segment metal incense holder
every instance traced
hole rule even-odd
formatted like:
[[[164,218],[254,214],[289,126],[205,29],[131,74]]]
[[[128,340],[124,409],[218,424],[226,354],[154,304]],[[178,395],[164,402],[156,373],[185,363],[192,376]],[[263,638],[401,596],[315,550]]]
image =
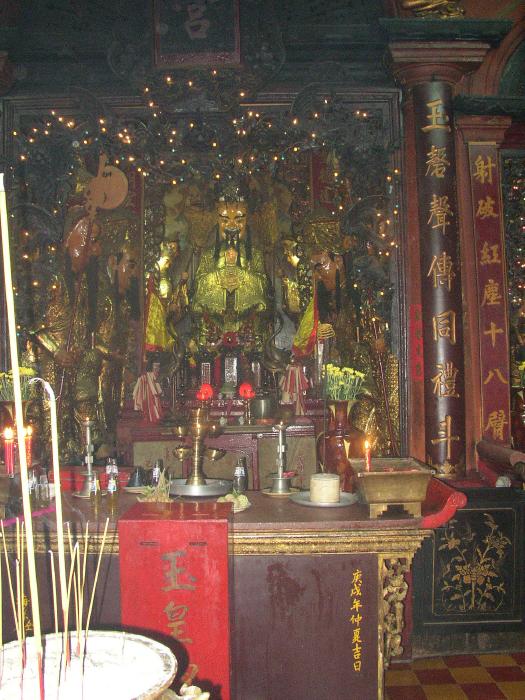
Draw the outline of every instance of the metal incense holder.
[[[190,435],[192,445],[191,451],[187,456],[191,454],[192,464],[191,472],[187,478],[171,480],[170,495],[202,497],[223,495],[232,490],[232,481],[224,479],[209,479],[203,471],[203,461],[205,454],[213,461],[224,456],[224,452],[219,450],[207,450],[204,441],[207,436],[213,437],[218,434],[219,430],[218,426],[210,422],[208,405],[204,403],[197,408],[191,409],[189,423],[176,426],[176,433],[181,438]]]
[[[290,477],[285,477],[284,474],[287,471],[286,466],[286,430],[287,426],[282,420],[273,427],[273,430],[278,432],[278,443],[277,466],[277,475],[273,477],[272,484],[270,491],[271,494],[287,494],[292,493]]]
[[[82,487],[79,491],[74,492],[74,496],[81,498],[89,498],[93,476],[93,460],[94,446],[91,439],[91,430],[93,426],[93,421],[88,418],[82,419],[82,427],[84,428],[85,442],[85,460],[86,470],[82,471],[81,475],[85,477]]]

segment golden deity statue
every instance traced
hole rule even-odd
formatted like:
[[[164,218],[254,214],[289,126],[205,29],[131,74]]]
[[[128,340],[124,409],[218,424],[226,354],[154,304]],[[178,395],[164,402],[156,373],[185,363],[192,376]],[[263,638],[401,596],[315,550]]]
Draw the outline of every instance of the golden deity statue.
[[[199,344],[205,346],[218,340],[225,333],[249,334],[255,346],[260,346],[260,316],[268,309],[268,284],[262,252],[253,245],[247,225],[247,204],[235,193],[227,194],[218,202],[217,209],[218,222],[214,249],[207,249],[202,253],[194,281],[194,290],[191,308],[194,314],[200,319]]]

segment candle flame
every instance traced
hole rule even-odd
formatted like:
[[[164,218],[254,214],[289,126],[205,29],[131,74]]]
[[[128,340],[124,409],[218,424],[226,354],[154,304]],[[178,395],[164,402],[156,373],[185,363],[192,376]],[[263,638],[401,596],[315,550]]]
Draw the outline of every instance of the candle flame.
[[[26,426],[25,431],[25,436],[27,437],[31,437],[33,433],[33,431],[32,426],[28,425],[30,426]]]
[[[4,429],[4,439],[7,440],[13,440],[14,438],[14,431],[12,428],[8,427]]]
[[[367,440],[365,440],[364,445],[365,450],[369,450],[370,448],[370,442]]]

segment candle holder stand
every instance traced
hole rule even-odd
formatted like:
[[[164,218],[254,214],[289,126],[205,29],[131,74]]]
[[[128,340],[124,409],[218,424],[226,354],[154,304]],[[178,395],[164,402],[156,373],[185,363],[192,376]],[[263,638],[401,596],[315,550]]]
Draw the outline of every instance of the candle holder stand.
[[[208,405],[203,401],[200,407],[191,409],[189,423],[176,426],[176,432],[179,438],[190,437],[191,441],[191,448],[187,456],[191,456],[192,463],[190,475],[186,478],[171,480],[170,495],[194,497],[219,496],[228,493],[232,488],[232,481],[224,479],[215,479],[207,477],[203,469],[203,461],[206,450],[204,438],[216,436],[219,431],[218,426],[210,422]],[[225,454],[214,450],[216,460]],[[174,454],[177,456],[177,449]],[[183,450],[187,448],[177,448]]]
[[[93,479],[93,460],[94,446],[91,440],[91,429],[93,426],[93,422],[88,417],[82,421],[82,425],[85,431],[85,461],[86,469],[80,474],[86,478],[84,478],[83,485],[79,491],[74,492],[73,496],[80,498],[90,498],[91,486]]]
[[[272,484],[270,491],[271,494],[292,494],[291,482],[291,478],[285,476],[287,460],[286,459],[286,433],[287,425],[282,420],[274,426],[273,427],[273,431],[278,431],[278,443],[277,466],[277,475],[273,477]]]

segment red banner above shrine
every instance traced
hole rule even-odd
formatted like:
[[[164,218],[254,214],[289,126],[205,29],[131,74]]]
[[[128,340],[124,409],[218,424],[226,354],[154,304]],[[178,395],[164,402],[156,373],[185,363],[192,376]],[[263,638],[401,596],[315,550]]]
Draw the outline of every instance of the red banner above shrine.
[[[505,273],[505,252],[503,231],[498,150],[494,142],[470,143],[468,147],[477,269],[480,359],[482,407],[481,423],[482,435],[487,440],[506,444],[510,443],[509,359],[507,315],[507,297]]]

